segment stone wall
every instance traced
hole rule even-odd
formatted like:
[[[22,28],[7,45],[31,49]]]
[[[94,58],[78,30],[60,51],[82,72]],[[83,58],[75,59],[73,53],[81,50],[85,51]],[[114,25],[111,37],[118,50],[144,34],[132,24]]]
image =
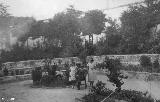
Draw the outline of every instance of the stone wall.
[[[106,56],[110,57],[108,58],[112,58],[114,59],[116,58],[120,59],[121,63],[124,65],[136,65],[140,64],[140,60],[139,62],[141,56],[144,55],[148,56],[150,57],[152,62],[156,59],[158,58],[160,62],[160,57],[159,59],[160,55],[158,54],[136,54],[134,55],[110,55],[95,56],[88,56],[86,60],[87,60],[87,63],[91,57],[93,58],[96,63],[102,63],[104,60]],[[30,60],[26,61],[12,62],[3,63],[5,64],[2,64],[8,68],[8,69],[19,68],[25,68],[38,66],[42,66],[44,65],[43,60]],[[69,64],[73,61],[77,62],[81,62],[79,58],[75,57],[69,57],[67,58],[56,58],[51,60],[51,64],[56,63],[57,65],[60,61],[61,64],[69,63]]]
[[[26,75],[22,75],[10,76],[0,77],[0,84],[4,83],[8,83],[13,82],[27,80],[31,80],[32,78],[31,74],[24,74]]]
[[[159,62],[160,60],[160,55],[158,54],[136,54],[132,55],[108,55],[96,56],[88,56],[87,58],[87,62],[90,58],[91,57],[93,58],[95,62],[99,63],[103,62],[106,56],[110,57],[108,58],[117,59],[115,58],[120,59],[121,63],[124,65],[136,65],[140,64],[140,57],[143,55],[147,56],[151,58],[151,62],[152,62],[156,59],[158,58]]]
[[[9,62],[3,63],[3,66],[4,66],[8,69],[10,70],[11,69],[16,69],[14,68],[19,69],[24,68],[28,68],[33,67],[31,68],[38,66],[44,66],[44,60],[43,59],[41,60],[29,60],[25,61],[13,62]],[[79,58],[75,57],[70,57],[66,58],[55,58],[51,60],[51,64],[53,65],[54,63],[59,64],[59,63],[64,64],[66,63],[71,64],[72,60],[76,62],[81,62]],[[1,68],[3,69],[5,67]]]

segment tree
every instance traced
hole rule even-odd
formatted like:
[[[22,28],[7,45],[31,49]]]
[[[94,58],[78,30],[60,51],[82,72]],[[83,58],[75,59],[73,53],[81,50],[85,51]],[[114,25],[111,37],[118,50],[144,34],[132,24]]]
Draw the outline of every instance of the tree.
[[[77,56],[78,52],[77,51],[82,47],[77,47],[80,46],[81,46],[82,41],[80,41],[82,40],[78,37],[81,31],[80,30],[81,27],[80,23],[80,19],[81,11],[75,10],[73,6],[71,6],[65,11],[67,12],[63,12],[56,14],[58,15],[55,15],[50,24],[54,31],[55,36],[61,41],[63,50],[62,51],[60,55],[61,55],[61,57],[73,56]]]
[[[31,39],[36,39],[40,37],[41,35],[44,39],[43,40],[43,47],[37,46],[31,49],[27,49],[28,56],[27,58],[33,59],[33,58],[37,59],[41,57],[49,56],[58,57],[66,57],[77,56],[81,56],[82,53],[80,52],[84,52],[86,53],[84,46],[82,43],[83,42],[81,38],[80,39],[80,34],[91,34],[93,33],[100,34],[104,28],[105,24],[105,15],[101,12],[103,11],[96,10],[88,11],[84,17],[82,11],[77,10],[72,6],[70,6],[70,7],[65,10],[67,11],[60,12],[55,15],[52,19],[48,19],[47,22],[43,20],[37,21],[36,20],[31,24],[31,28],[30,29],[25,35],[20,38],[20,41],[22,41],[24,45],[27,40],[28,42],[28,38],[31,37],[33,38]],[[87,25],[88,24],[90,25],[88,26],[87,26],[90,33],[87,33],[87,29],[82,27]],[[94,50],[95,48],[91,46],[90,46],[89,47],[90,51],[92,47]],[[85,23],[85,21],[87,22],[89,23]]]
[[[109,16],[109,18],[107,18],[106,22],[108,25],[106,28],[104,34],[105,32],[105,39],[103,38],[98,42],[96,46],[97,46],[96,53],[97,55],[106,54],[120,54],[121,52],[120,46],[121,47],[122,36],[120,32],[120,27],[117,23],[116,20],[112,20]]]
[[[82,29],[81,27],[83,35],[89,35],[89,46],[87,50],[89,51],[88,53],[89,55],[93,55],[94,53],[94,49],[95,51],[93,44],[93,34],[101,34],[105,27],[105,22],[106,18],[105,20],[105,15],[102,11],[98,10],[91,10],[87,12],[86,11],[84,17],[81,18],[82,25]]]
[[[121,27],[122,27],[121,30],[125,40],[124,43],[125,53],[147,53],[147,52],[150,48],[147,46],[150,39],[152,37],[151,32],[151,28],[156,26],[159,21],[158,20],[160,9],[158,8],[160,4],[158,0],[145,0],[145,3],[143,4],[139,4],[131,6],[130,6],[128,10],[123,12],[121,17],[120,19],[122,24]]]
[[[0,3],[0,17],[7,17],[11,14],[8,13],[8,7],[10,6],[5,5],[2,3]]]
[[[118,88],[115,89],[115,91],[120,92],[121,90],[121,86],[125,83],[121,80],[125,78],[128,78],[126,77],[120,73],[120,70],[122,66],[120,60],[118,59],[110,59],[107,57],[106,57],[104,62],[105,64],[104,63],[106,70],[107,68],[109,72],[110,73],[106,74],[108,78],[111,83],[116,84],[114,85]]]
[[[10,6],[5,5],[2,3],[0,3],[0,18],[5,18],[9,16],[10,14],[8,12],[8,7]],[[4,61],[2,57],[0,57],[0,67],[1,65]],[[5,50],[2,50],[0,56],[4,55],[2,54],[5,53]],[[7,55],[7,54],[6,53],[6,55]]]
[[[98,10],[91,10],[87,12],[86,12],[83,18],[82,17],[82,22],[83,26],[82,31],[84,35],[95,34],[101,34],[102,30],[103,31],[105,27],[105,22],[106,18],[105,20],[105,15],[102,11]]]
[[[44,40],[44,47],[42,52],[46,53],[48,54],[43,56],[49,56],[53,55],[55,56],[60,55],[60,57],[77,56],[78,56],[80,49],[81,51],[82,45],[82,41],[79,36],[80,32],[81,32],[80,21],[81,11],[77,10],[75,10],[73,6],[70,6],[66,11],[60,12],[55,15],[52,19],[48,19],[48,20],[46,23],[44,20],[38,21],[33,22],[30,31],[26,33],[26,35],[21,38],[25,43],[28,38],[28,37],[32,37],[34,39],[38,38],[41,36],[43,36]],[[41,50],[39,48],[35,48],[31,50],[35,50],[38,49]],[[56,55],[51,52],[57,52],[57,54]]]

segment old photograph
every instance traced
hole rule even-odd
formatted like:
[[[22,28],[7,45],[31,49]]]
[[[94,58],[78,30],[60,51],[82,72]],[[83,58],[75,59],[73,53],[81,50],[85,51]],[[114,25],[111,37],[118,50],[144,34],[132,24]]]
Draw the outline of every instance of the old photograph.
[[[160,102],[160,0],[0,0],[0,102]]]

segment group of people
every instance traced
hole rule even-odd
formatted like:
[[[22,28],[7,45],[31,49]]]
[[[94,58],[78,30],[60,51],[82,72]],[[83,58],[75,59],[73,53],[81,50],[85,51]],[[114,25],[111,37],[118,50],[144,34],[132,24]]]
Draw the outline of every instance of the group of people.
[[[77,88],[80,89],[81,81],[85,81],[85,85],[86,83],[87,75],[88,77],[88,81],[90,84],[90,86],[93,86],[94,82],[97,78],[95,68],[95,64],[93,58],[91,58],[87,65],[83,65],[82,67],[82,64],[74,62],[74,61],[69,65],[64,66],[66,70],[66,74],[64,75],[66,75],[67,85],[71,86],[73,89],[77,84]],[[59,65],[56,65],[54,62],[54,65],[51,65],[51,60],[47,59],[45,59],[44,62],[45,63],[44,70],[39,76],[38,81],[40,81],[40,78],[44,80],[42,81],[49,83],[50,81],[54,81],[55,80],[50,80],[46,79],[49,76],[51,76],[50,79],[56,78],[56,71],[61,68],[58,68]],[[41,78],[43,77],[46,76],[45,80],[44,78]],[[38,70],[37,72],[39,72]],[[39,77],[40,75],[41,77]]]
[[[39,84],[47,86],[50,84],[51,84],[52,81],[53,83],[56,75],[57,65],[55,64],[51,65],[51,60],[50,59],[46,59],[44,60],[43,61],[44,65],[42,69],[42,66],[38,66],[34,68],[33,68],[32,72],[32,76],[33,84],[35,85],[39,85]]]
[[[80,87],[81,81],[85,81],[85,85],[86,83],[87,75],[88,77],[88,83],[89,81],[91,88],[93,85],[95,80],[97,80],[96,71],[95,63],[94,62],[93,58],[91,58],[89,62],[86,66],[82,66],[79,64],[77,64],[74,62],[73,61],[70,67],[69,77],[69,81],[72,86],[73,89],[76,83],[78,84],[78,90]]]

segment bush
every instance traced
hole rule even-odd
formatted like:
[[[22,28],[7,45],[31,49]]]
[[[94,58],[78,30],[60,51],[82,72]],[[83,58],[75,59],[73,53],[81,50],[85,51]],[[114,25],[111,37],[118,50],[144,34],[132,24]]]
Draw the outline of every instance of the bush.
[[[159,61],[156,59],[153,63],[153,67],[156,72],[160,72],[159,67]]]
[[[105,83],[103,83],[103,82],[98,80],[98,81],[95,86],[93,86],[91,91],[98,94],[101,94],[103,90],[105,87]]]
[[[8,76],[8,69],[6,68],[3,70],[4,76]]]
[[[140,65],[143,67],[148,67],[152,66],[152,63],[150,57],[144,55],[140,57]]]
[[[109,71],[109,74],[107,74],[107,78],[108,77],[110,82],[112,83],[117,87],[116,90],[117,91],[119,92],[121,89],[121,87],[123,84],[122,78],[124,78],[122,74],[121,75],[120,70],[122,66],[119,59],[109,59],[107,56],[105,59],[105,65],[106,69],[110,70]]]
[[[113,93],[105,102],[109,102],[111,101],[107,101],[109,100],[113,99],[112,100],[111,102],[115,102],[115,100],[123,100],[129,102],[154,102],[154,99],[149,96],[147,96],[147,92],[145,93],[139,91],[129,90],[121,90],[121,92],[117,93],[115,92],[114,94],[113,91],[112,90],[106,89],[106,90],[102,92],[96,93],[94,95],[90,93],[90,94],[84,96],[83,99],[86,101],[84,102],[101,102],[101,101],[112,93]],[[159,100],[156,101],[159,102]],[[94,101],[93,100],[94,98]]]
[[[1,77],[5,76],[3,74],[3,72],[4,71],[0,70],[0,77]]]

